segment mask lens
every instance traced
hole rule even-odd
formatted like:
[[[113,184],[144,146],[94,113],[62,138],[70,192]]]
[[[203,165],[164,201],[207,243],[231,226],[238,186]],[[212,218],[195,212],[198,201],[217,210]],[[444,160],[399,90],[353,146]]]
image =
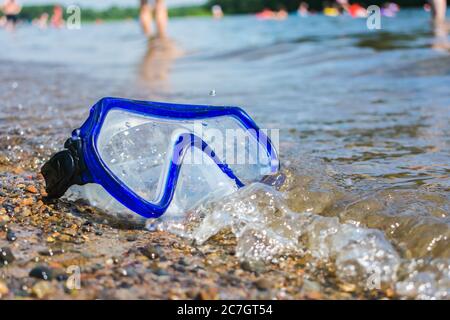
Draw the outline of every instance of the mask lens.
[[[271,161],[266,149],[267,141],[257,139],[258,132],[246,129],[235,117],[225,116],[200,120],[188,120],[166,119],[143,115],[119,109],[111,109],[106,116],[96,142],[97,149],[101,159],[107,168],[124,184],[143,199],[155,204],[161,200],[168,177],[171,162],[177,138],[184,133],[192,134],[204,141],[215,154],[214,157],[223,163],[227,164],[237,178],[244,184],[259,180],[265,175],[271,173]],[[236,186],[234,181],[224,174],[211,157],[200,149],[188,144],[188,149],[184,152],[177,186],[174,198],[176,205],[184,209],[188,208],[209,195],[225,190],[230,190],[230,185]]]
[[[171,135],[173,131],[179,128],[179,124],[152,119],[132,113],[118,110],[111,110],[106,117],[97,140],[97,148],[102,161],[119,180],[144,199],[151,202],[157,202],[160,197],[161,180],[164,178],[163,173],[167,164],[168,152],[171,141]]]
[[[203,127],[203,138],[220,159],[228,165],[235,175],[245,184],[261,180],[263,176],[267,175],[272,173],[271,158],[268,152],[268,142],[266,133],[262,133],[255,130],[245,128],[242,123],[233,117],[221,117],[208,120]]]

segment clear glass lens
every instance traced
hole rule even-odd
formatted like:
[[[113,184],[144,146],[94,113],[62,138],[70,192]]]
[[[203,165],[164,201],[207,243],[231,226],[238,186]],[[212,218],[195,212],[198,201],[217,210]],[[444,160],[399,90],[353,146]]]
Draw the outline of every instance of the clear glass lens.
[[[256,137],[257,133],[246,130],[236,118],[225,116],[201,120],[170,120],[142,115],[118,109],[113,109],[107,114],[96,143],[100,158],[113,174],[137,194],[148,201],[155,203],[159,202],[163,194],[176,142],[181,135],[192,134],[206,142],[219,160],[227,164],[238,178],[244,183],[260,180],[266,174],[270,173],[271,167],[270,159],[267,154],[265,147],[258,143]],[[204,197],[216,192],[226,185],[223,179],[236,183],[224,174],[207,153],[189,145],[181,161],[181,169],[177,189],[185,191],[175,193],[176,202],[184,208],[190,207]]]

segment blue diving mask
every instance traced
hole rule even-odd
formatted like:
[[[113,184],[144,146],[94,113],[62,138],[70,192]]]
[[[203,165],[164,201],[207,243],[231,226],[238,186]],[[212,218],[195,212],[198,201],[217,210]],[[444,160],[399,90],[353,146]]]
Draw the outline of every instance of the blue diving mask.
[[[157,218],[164,214],[168,209],[187,210],[204,200],[226,195],[242,187],[246,184],[262,180],[267,175],[273,175],[279,171],[279,163],[277,153],[266,131],[260,130],[251,118],[241,108],[173,104],[130,100],[115,98],[104,98],[92,107],[89,117],[81,127],[73,131],[72,136],[64,144],[65,150],[57,153],[42,167],[41,171],[45,179],[48,198],[52,199],[61,198],[72,185],[98,184],[125,207],[146,218]]]

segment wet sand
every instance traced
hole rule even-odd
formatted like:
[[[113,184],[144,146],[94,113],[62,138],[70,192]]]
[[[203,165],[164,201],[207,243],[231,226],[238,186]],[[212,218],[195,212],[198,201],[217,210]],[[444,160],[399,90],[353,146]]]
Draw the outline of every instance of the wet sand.
[[[338,285],[333,277],[332,266],[316,266],[311,270],[308,257],[286,257],[282,262],[269,264],[243,262],[235,256],[236,240],[230,232],[224,231],[200,245],[165,232],[144,230],[141,226],[116,222],[103,213],[83,204],[76,204],[59,201],[55,203],[43,204],[42,197],[45,193],[42,176],[19,166],[2,166],[2,182],[0,218],[0,247],[7,255],[0,257],[2,261],[0,288],[3,299],[175,299],[334,299],[395,297],[391,289],[357,292],[355,285]],[[73,289],[71,279],[74,266],[81,270],[81,289]]]

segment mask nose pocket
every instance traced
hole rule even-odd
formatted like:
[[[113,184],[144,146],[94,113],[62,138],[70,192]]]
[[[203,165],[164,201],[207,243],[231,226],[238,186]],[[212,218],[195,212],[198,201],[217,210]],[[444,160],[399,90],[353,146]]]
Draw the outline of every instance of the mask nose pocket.
[[[185,214],[185,211],[191,209],[200,203],[222,197],[232,193],[237,190],[236,182],[226,175],[212,158],[200,149],[195,147],[190,147],[185,153],[180,169],[178,180],[173,199],[166,213],[169,216],[179,216]]]

